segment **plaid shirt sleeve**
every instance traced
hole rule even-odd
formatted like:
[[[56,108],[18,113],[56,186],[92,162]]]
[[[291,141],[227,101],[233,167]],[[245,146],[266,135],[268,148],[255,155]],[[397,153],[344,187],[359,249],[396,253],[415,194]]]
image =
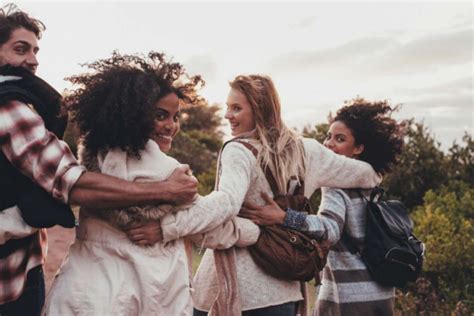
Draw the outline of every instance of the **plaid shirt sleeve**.
[[[23,173],[47,191],[51,193],[53,197],[66,203],[68,202],[69,194],[70,190],[85,170],[78,162],[70,150],[66,143],[60,140],[52,133],[45,129],[44,123],[40,116],[31,108],[27,105],[18,101],[12,101],[4,105],[0,106],[0,146],[7,159]]]

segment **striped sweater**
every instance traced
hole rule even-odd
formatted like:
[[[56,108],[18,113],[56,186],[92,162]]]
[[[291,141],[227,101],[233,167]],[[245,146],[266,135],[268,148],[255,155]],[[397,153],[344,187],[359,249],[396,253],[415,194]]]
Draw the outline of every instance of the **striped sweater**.
[[[332,246],[328,256],[327,264],[323,271],[322,284],[319,289],[315,308],[314,315],[393,315],[394,289],[381,286],[372,280],[365,265],[359,256],[350,252],[345,242],[341,237],[346,233],[357,244],[357,248],[362,246],[365,235],[366,202],[353,190],[346,190],[327,188],[323,188],[321,204],[317,215],[307,215],[303,221],[295,219],[299,216],[290,210],[285,223],[289,227],[309,232],[326,241]]]

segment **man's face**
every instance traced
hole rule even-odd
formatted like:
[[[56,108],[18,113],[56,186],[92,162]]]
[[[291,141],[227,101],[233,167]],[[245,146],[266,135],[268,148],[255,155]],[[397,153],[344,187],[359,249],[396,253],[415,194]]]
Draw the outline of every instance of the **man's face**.
[[[37,37],[34,33],[23,28],[18,28],[13,31],[8,41],[0,46],[0,65],[10,64],[10,65],[23,67],[35,73],[38,65],[36,55],[39,50]]]

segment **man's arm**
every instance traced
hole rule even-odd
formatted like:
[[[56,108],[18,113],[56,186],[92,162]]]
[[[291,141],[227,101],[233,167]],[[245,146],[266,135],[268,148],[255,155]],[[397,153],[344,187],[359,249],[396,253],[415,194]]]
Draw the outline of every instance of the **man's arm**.
[[[197,181],[195,177],[188,175],[189,166],[184,165],[176,169],[168,179],[158,182],[132,182],[99,173],[91,172],[86,172],[79,178],[70,191],[69,200],[70,204],[78,204],[82,206],[96,208],[109,208],[126,207],[134,205],[149,204],[153,204],[163,202],[171,202],[177,204],[183,204],[192,200],[197,193]]]
[[[139,204],[164,202],[184,203],[191,200],[197,192],[197,180],[193,177],[186,174],[189,167],[180,167],[164,182],[134,183],[97,173],[84,172],[84,168],[79,165],[66,143],[60,140],[53,134],[46,130],[44,123],[40,116],[22,102],[13,101],[0,107],[0,148],[10,162],[31,179],[57,199],[65,203],[71,203],[96,208],[126,207]]]

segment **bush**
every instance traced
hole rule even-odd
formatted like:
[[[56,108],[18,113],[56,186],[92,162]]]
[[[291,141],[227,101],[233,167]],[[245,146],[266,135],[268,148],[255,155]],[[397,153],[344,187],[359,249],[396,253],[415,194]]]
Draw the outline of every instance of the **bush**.
[[[471,184],[459,181],[452,181],[435,191],[429,190],[425,195],[423,205],[416,208],[412,215],[415,225],[414,233],[424,242],[426,247],[423,278],[408,290],[404,298],[411,295],[420,302],[420,306],[413,302],[417,312],[424,311],[438,311],[448,309],[452,312],[456,309],[471,308],[474,301],[474,296],[471,289],[474,285],[474,229],[473,216],[474,204],[474,188]],[[446,306],[442,307],[435,304],[425,304],[426,298],[435,296],[445,301]],[[402,303],[404,300],[399,296]]]

